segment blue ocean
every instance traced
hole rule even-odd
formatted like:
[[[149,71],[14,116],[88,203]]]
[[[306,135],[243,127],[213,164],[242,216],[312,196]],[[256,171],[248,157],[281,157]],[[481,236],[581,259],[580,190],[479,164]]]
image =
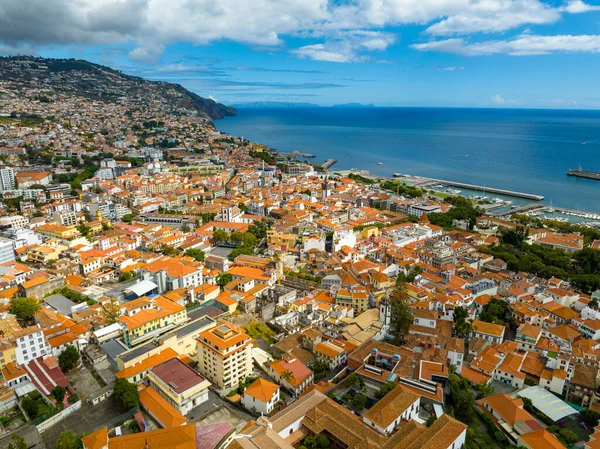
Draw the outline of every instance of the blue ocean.
[[[219,130],[286,152],[295,150],[316,155],[319,162],[332,157],[339,161],[332,169],[342,170],[353,168],[364,169],[374,174],[389,176],[396,172],[544,195],[546,204],[588,211],[600,211],[600,181],[566,176],[566,170],[580,166],[587,170],[600,171],[600,111],[484,109],[417,108],[313,108],[238,109],[238,116],[216,121]]]

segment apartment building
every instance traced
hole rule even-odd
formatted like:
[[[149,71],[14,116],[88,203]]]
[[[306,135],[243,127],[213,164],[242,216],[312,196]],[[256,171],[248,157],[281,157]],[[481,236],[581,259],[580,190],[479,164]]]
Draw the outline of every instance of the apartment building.
[[[210,384],[205,378],[178,358],[172,358],[149,369],[147,375],[150,385],[171,405],[183,415],[185,415],[195,407],[208,400],[208,388]]]
[[[16,189],[16,183],[15,172],[13,168],[4,168],[0,170],[0,191],[12,190]]]
[[[144,297],[122,304],[119,308],[119,312],[121,316],[118,321],[125,324],[124,333],[124,339],[126,344],[131,347],[148,340],[184,323],[187,319],[187,313],[185,307],[168,299],[161,296],[157,296],[153,298]]]
[[[15,260],[15,255],[13,241],[5,238],[0,238],[0,263],[10,262]]]
[[[16,354],[17,363],[23,365],[40,356],[51,355],[52,351],[50,346],[47,342],[42,328],[37,325],[18,330],[14,333],[16,348],[15,350]]]
[[[0,228],[16,229],[20,229],[28,227],[29,223],[29,219],[21,215],[10,215],[8,216],[0,217]]]
[[[158,292],[161,293],[171,291],[180,288],[184,288],[197,287],[203,284],[202,266],[196,262],[190,262],[184,261],[180,258],[174,258],[165,256],[145,266],[140,272],[140,280],[146,280],[154,282],[158,287]]]
[[[215,327],[201,333],[197,340],[197,353],[196,357],[199,372],[208,379],[220,389],[229,390],[237,387],[240,382],[252,373],[252,340],[243,329],[239,328],[228,322],[222,322]]]

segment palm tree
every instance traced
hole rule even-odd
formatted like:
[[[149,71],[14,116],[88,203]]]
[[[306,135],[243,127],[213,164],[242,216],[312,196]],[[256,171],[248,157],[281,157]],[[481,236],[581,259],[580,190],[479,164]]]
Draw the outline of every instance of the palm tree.
[[[281,375],[281,379],[290,383],[291,379],[295,378],[294,377],[294,374],[290,371],[289,370],[285,370]]]

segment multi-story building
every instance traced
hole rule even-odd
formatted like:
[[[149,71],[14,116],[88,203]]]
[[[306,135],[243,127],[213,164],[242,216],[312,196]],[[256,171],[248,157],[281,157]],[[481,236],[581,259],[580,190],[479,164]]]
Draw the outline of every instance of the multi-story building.
[[[20,215],[8,215],[10,216],[0,217],[0,228],[19,229],[28,227],[29,223],[29,219]]]
[[[0,263],[9,262],[15,260],[15,255],[13,241],[5,238],[0,238]]]
[[[329,342],[322,342],[315,345],[314,349],[314,353],[316,358],[323,361],[328,364],[329,368],[332,369],[346,364],[346,352],[344,349]]]
[[[72,211],[67,211],[63,212],[56,212],[53,214],[53,218],[56,222],[62,226],[72,227],[77,225],[77,214]]]
[[[16,189],[16,182],[15,173],[14,169],[10,168],[4,168],[0,170],[0,191],[5,191],[12,190]]]
[[[149,369],[147,375],[150,384],[167,402],[178,410],[181,414],[186,415],[190,410],[208,400],[208,388],[210,384],[205,378],[178,358],[172,358]]]
[[[124,339],[126,344],[131,347],[148,340],[184,323],[187,319],[186,307],[161,296],[157,296],[152,298],[144,297],[122,304],[119,308],[120,317],[119,322],[125,324],[124,333]]]
[[[504,326],[485,322],[477,320],[474,320],[472,324],[472,329],[471,336],[473,337],[486,339],[491,343],[496,343],[501,344],[504,340],[505,332],[506,328]]]
[[[52,174],[48,172],[38,172],[33,171],[29,172],[20,172],[15,175],[16,177],[19,188],[24,189],[28,188],[34,185],[41,185],[48,186],[52,181]]]
[[[239,328],[228,322],[222,322],[213,328],[202,332],[197,340],[197,351],[198,371],[221,389],[230,390],[237,387],[240,381],[249,376],[252,371],[252,340],[243,329]]]
[[[51,349],[45,338],[43,330],[39,325],[35,325],[20,330],[14,333],[16,348],[15,350],[16,354],[17,363],[21,364],[25,364],[38,357],[52,354]]]
[[[146,265],[140,272],[140,280],[148,280],[154,282],[158,287],[158,293],[167,292],[179,288],[184,288],[197,287],[203,284],[202,266],[196,262],[190,263],[179,258],[162,257],[157,260]]]
[[[259,378],[247,387],[242,398],[242,403],[246,409],[253,411],[262,415],[268,415],[273,411],[275,404],[279,401],[280,395],[280,386],[262,378]]]

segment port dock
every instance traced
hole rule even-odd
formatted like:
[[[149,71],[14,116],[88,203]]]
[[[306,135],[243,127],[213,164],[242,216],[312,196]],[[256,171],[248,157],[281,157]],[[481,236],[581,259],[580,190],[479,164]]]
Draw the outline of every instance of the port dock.
[[[337,160],[333,159],[328,159],[322,164],[321,165],[322,168],[327,170],[335,164],[337,163]]]
[[[422,184],[439,183],[450,186],[457,187],[465,188],[482,192],[500,194],[520,198],[528,199],[538,201],[544,200],[544,196],[540,195],[526,193],[484,186],[481,186],[465,183],[444,180],[429,178],[423,178],[428,180],[427,182]]]
[[[572,169],[568,170],[567,174],[568,176],[572,176],[590,179],[596,180],[600,180],[600,172],[597,172],[585,170],[584,170],[580,168],[576,169]]]

